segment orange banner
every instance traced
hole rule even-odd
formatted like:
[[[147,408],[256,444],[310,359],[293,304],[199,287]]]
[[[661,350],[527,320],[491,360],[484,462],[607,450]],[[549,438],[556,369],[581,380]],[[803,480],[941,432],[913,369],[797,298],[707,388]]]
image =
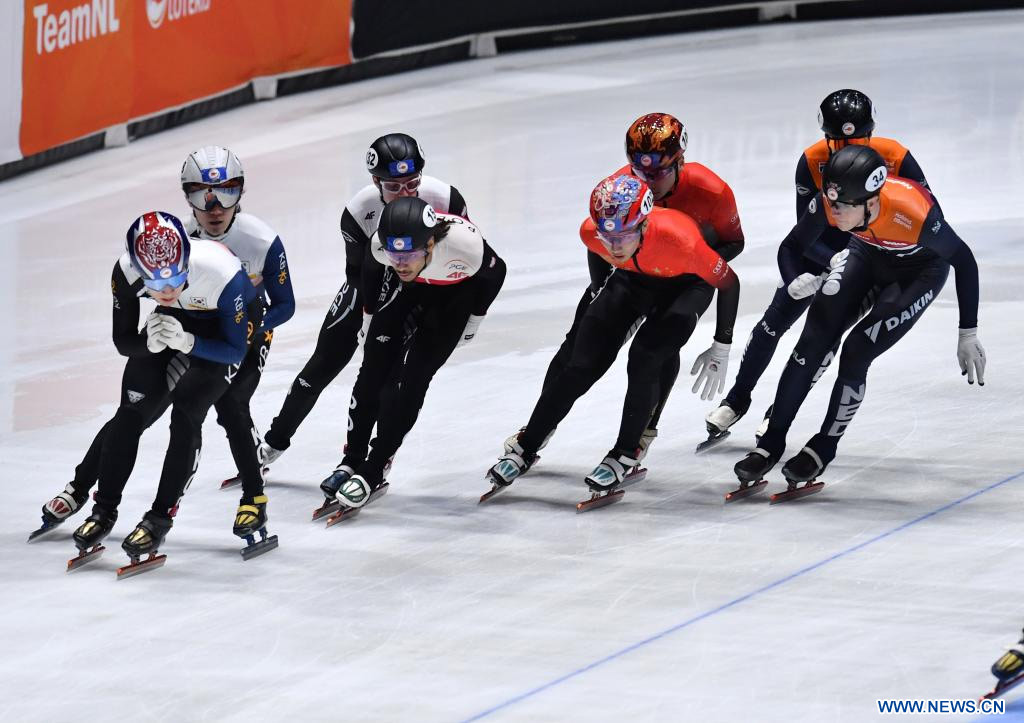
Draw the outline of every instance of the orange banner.
[[[351,63],[349,40],[351,0],[163,0],[25,0],[22,102],[20,146],[26,156],[123,123],[239,87],[255,77]]]

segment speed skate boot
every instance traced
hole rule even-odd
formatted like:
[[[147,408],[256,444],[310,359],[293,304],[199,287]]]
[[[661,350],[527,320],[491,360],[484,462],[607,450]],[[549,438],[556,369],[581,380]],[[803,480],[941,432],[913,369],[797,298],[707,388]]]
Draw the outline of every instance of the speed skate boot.
[[[69,483],[64,490],[49,501],[42,508],[42,526],[30,534],[28,540],[30,543],[56,528],[68,518],[76,513],[88,498],[88,492],[80,493],[75,490],[73,483]]]
[[[491,482],[492,489],[480,497],[480,503],[487,501],[500,492],[508,488],[514,480],[528,471],[538,458],[537,453],[527,453],[520,444],[517,437],[511,444],[511,449],[499,458],[498,462],[489,469],[486,476],[487,481]]]
[[[772,495],[771,500],[773,504],[799,498],[813,494],[821,490],[825,483],[815,481],[826,466],[821,457],[809,446],[805,446],[799,453],[786,462],[782,469],[782,473],[786,480],[788,487],[786,491]]]
[[[283,455],[285,450],[279,450],[274,448],[265,441],[261,443],[259,450],[259,455],[264,467],[267,467],[273,463]]]
[[[985,699],[992,699],[1000,696],[1007,691],[1024,683],[1024,636],[1005,653],[992,664],[991,671],[997,680],[996,686],[989,692],[982,697]]]
[[[719,406],[709,412],[705,418],[708,439],[697,445],[695,452],[699,453],[707,450],[715,446],[730,435],[729,428],[742,418],[746,412],[746,408],[738,409],[724,399]]]
[[[320,488],[325,497],[323,504],[312,513],[312,520],[316,521],[333,514],[339,510],[339,503],[336,498],[337,492],[341,487],[354,473],[354,469],[342,461],[328,477],[321,482]]]
[[[167,534],[172,527],[173,521],[169,515],[148,511],[135,529],[123,540],[122,548],[128,555],[131,561],[129,565],[118,569],[118,579],[138,574],[163,565],[166,559],[166,555],[157,555],[158,550]],[[140,561],[141,555],[149,555],[146,560]]]
[[[268,536],[266,531],[267,515],[266,509],[268,501],[267,495],[259,495],[248,499],[243,497],[240,501],[233,528],[233,533],[246,540],[247,546],[240,551],[243,559],[247,560],[264,553],[278,546],[278,539],[276,535]],[[260,535],[260,541],[256,540],[256,535]]]
[[[79,551],[78,556],[68,561],[67,566],[68,572],[79,568],[85,564],[98,558],[105,549],[100,543],[111,531],[117,519],[117,511],[96,504],[92,512],[73,534],[75,544]]]
[[[639,469],[640,448],[631,453],[616,449],[611,450],[598,466],[584,479],[592,494],[591,498],[577,504],[577,511],[582,512],[611,504],[618,501],[624,494],[624,490],[618,488],[626,481],[634,482],[642,480],[646,470]]]
[[[777,464],[778,458],[762,448],[757,447],[734,466],[734,472],[740,482],[740,486],[725,495],[725,502],[732,502],[759,493],[766,487],[767,482],[763,477]]]
[[[992,674],[997,678],[1000,683],[1004,683],[1024,673],[1024,636],[1005,653],[992,665],[991,670]]]
[[[336,499],[339,506],[338,511],[327,519],[327,528],[345,519],[352,518],[364,507],[385,494],[389,486],[380,475],[360,474],[354,474],[343,483],[336,494]]]

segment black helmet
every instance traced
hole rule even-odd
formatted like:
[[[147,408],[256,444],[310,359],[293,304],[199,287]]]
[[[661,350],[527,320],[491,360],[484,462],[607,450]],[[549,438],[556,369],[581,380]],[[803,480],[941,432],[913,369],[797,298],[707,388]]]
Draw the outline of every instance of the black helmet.
[[[830,157],[822,172],[822,192],[828,200],[851,204],[859,204],[879,194],[887,176],[887,170],[885,162],[881,155],[869,146],[849,145],[839,150]]]
[[[435,211],[428,203],[417,197],[399,197],[385,206],[381,215],[377,231],[380,242],[384,249],[395,252],[404,252],[425,247],[429,239],[433,236],[438,221]]]
[[[376,139],[371,145],[366,154],[366,166],[369,173],[377,178],[388,179],[407,176],[422,172],[425,163],[420,146],[415,139],[405,133],[390,133]]]
[[[850,89],[841,89],[829,94],[821,103],[818,118],[820,127],[827,138],[838,139],[863,138],[871,135],[875,127],[874,107],[870,99],[862,92]]]

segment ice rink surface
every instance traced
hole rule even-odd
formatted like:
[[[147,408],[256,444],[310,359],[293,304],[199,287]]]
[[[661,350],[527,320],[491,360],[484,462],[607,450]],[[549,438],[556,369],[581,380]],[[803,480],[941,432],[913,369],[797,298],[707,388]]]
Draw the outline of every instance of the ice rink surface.
[[[315,721],[863,721],[877,718],[876,698],[973,698],[991,687],[988,668],[1024,623],[1022,595],[1024,459],[1021,455],[1024,237],[1024,12],[1005,12],[759,27],[545,50],[438,67],[253,105],[0,183],[0,239],[8,272],[0,296],[10,318],[0,351],[0,580],[0,720]],[[863,89],[879,107],[877,134],[901,140],[920,162],[952,226],[973,246],[981,271],[980,338],[990,358],[985,387],[968,386],[956,368],[957,313],[953,280],[908,337],[872,366],[867,398],[817,496],[776,508],[761,499],[724,506],[733,463],[751,448],[757,413],[768,405],[799,326],[786,337],[731,440],[706,456],[694,456],[708,410],[681,376],[650,455],[648,479],[613,507],[577,516],[573,504],[586,495],[582,480],[614,441],[626,381],[622,359],[563,422],[536,470],[487,507],[475,504],[504,438],[526,421],[588,274],[577,232],[594,182],[623,164],[623,132],[635,117],[655,110],[679,115],[689,130],[688,159],[706,164],[733,185],[748,245],[735,264],[744,286],[728,378],[734,379],[744,339],[776,288],[775,248],[794,222],[793,171],[801,151],[820,137],[814,118],[821,98],[841,86]],[[151,503],[167,438],[167,417],[147,433],[104,559],[70,576],[63,570],[81,514],[46,541],[25,545],[43,503],[64,486],[98,428],[114,412],[123,362],[110,343],[109,274],[131,219],[154,207],[187,214],[177,183],[181,161],[195,147],[216,142],[240,154],[248,176],[243,206],[278,229],[290,257],[299,310],[278,332],[252,414],[265,430],[306,358],[344,271],[338,218],[346,201],[366,182],[363,155],[371,139],[395,129],[412,133],[424,145],[428,172],[461,188],[473,218],[510,267],[507,282],[476,338],[439,372],[391,473],[389,494],[353,521],[326,530],[308,518],[322,498],[316,485],[338,462],[358,356],[331,386],[269,477],[270,531],[280,536],[280,550],[243,564],[231,527],[238,496],[217,487],[234,469],[222,431],[207,419],[202,465],[162,551],[169,557],[163,569],[118,583],[119,543]],[[789,437],[792,454],[820,424],[834,370],[809,398]],[[684,373],[712,338],[713,309],[682,352]],[[1011,696],[1007,719],[1024,719],[1024,696]]]

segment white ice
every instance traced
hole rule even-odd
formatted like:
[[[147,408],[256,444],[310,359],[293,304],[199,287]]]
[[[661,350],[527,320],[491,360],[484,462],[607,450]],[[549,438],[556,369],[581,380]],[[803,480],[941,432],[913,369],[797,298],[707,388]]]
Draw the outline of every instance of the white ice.
[[[876,698],[974,698],[993,683],[988,668],[1024,624],[1021,429],[1024,242],[1024,12],[1003,12],[828,23],[786,24],[537,51],[451,65],[260,103],[0,184],[0,237],[7,271],[0,300],[10,319],[0,350],[0,691],[0,719],[14,721],[98,720],[537,721],[862,721],[876,718]],[[774,291],[776,247],[794,220],[792,178],[797,157],[820,136],[814,120],[821,97],[840,86],[864,89],[880,107],[878,133],[903,141],[920,161],[953,227],[973,246],[981,271],[980,336],[990,359],[984,388],[967,385],[955,363],[957,312],[953,280],[910,335],[872,367],[866,399],[818,496],[778,508],[756,500],[724,506],[733,463],[750,448],[757,415],[772,399],[778,373],[799,329],[787,336],[755,395],[754,410],[721,449],[695,458],[707,409],[681,376],[649,459],[649,478],[612,508],[576,516],[573,504],[586,495],[582,479],[614,441],[626,377],[621,360],[566,418],[536,470],[488,507],[475,504],[503,439],[526,420],[587,275],[577,231],[593,183],[623,163],[623,131],[636,116],[656,110],[680,115],[690,131],[688,159],[708,164],[734,188],[749,245],[735,265],[744,285],[729,382],[746,335]],[[114,410],[123,362],[110,343],[108,277],[130,219],[153,207],[187,213],[176,182],[181,161],[194,147],[217,142],[238,151],[248,173],[244,206],[279,230],[291,259],[299,312],[279,330],[252,412],[265,430],[306,358],[343,273],[343,245],[336,225],[345,202],[366,180],[362,156],[372,138],[396,129],[421,139],[431,173],[460,187],[488,240],[509,263],[509,279],[477,337],[439,372],[391,474],[392,492],[354,521],[327,530],[309,521],[321,480],[338,460],[358,356],[329,389],[269,477],[270,531],[281,536],[280,550],[244,563],[230,529],[237,498],[217,485],[234,470],[222,431],[208,418],[202,466],[163,549],[169,560],[161,570],[118,583],[119,542],[150,504],[167,438],[166,417],[147,434],[105,557],[77,573],[64,573],[78,516],[43,543],[25,545],[43,503],[64,486],[95,432]],[[833,373],[811,395],[790,436],[791,453],[819,426]],[[683,351],[684,372],[712,339],[713,310]]]

